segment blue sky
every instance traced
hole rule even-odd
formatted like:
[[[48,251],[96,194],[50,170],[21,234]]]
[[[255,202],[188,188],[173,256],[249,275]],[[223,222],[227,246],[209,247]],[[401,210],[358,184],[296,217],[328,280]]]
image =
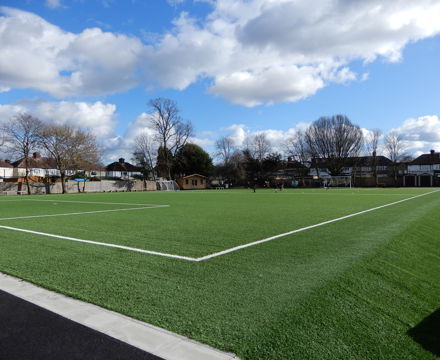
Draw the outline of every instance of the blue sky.
[[[397,1],[317,0],[311,5],[310,1],[265,0],[154,0],[148,1],[130,0],[0,0],[0,123],[18,112],[30,112],[46,121],[80,125],[93,131],[106,151],[104,159],[109,161],[122,156],[130,158],[134,137],[148,126],[147,103],[150,98],[167,97],[177,101],[183,117],[192,121],[195,128],[194,141],[212,153],[215,139],[229,134],[239,147],[247,136],[264,131],[276,149],[281,150],[283,141],[297,130],[321,116],[343,113],[364,129],[395,130],[403,136],[408,154],[416,154],[440,147],[439,95],[440,91],[440,4],[439,0]]]

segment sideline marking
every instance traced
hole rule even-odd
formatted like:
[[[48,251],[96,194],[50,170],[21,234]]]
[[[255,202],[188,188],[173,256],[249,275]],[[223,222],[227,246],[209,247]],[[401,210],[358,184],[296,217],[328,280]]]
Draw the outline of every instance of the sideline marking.
[[[417,195],[412,197],[390,203],[365,210],[337,218],[301,228],[256,241],[228,249],[215,253],[198,258],[197,257],[197,261],[202,261],[206,260],[229,253],[242,249],[253,246],[270,241],[293,234],[325,225],[339,221],[356,216],[377,210],[394,205],[407,201],[420,197],[428,195],[440,191],[439,189],[434,191]]]
[[[34,218],[53,217],[64,216],[77,215],[90,214],[101,213],[112,212],[127,211],[140,210],[149,209],[160,208],[169,207],[169,205],[157,205],[153,206],[132,208],[102,210],[83,212],[66,213],[56,214],[35,215],[4,218],[0,218],[0,221],[8,220],[29,219]]]
[[[179,259],[188,261],[197,262],[203,261],[243,249],[290,235],[339,221],[391,206],[417,198],[432,194],[440,191],[440,189],[426,193],[420,194],[404,199],[358,212],[333,219],[280,234],[260,240],[241,245],[218,252],[207,255],[202,257],[196,258],[172,254],[158,252],[125,246],[87,240],[35,231],[12,227],[0,225],[0,228],[8,230],[23,232],[50,237],[102,246],[110,247],[142,253],[159,256]]]
[[[122,205],[141,206],[169,206],[167,205],[148,204],[142,203],[144,204],[129,203],[125,203],[105,202],[81,201],[67,200],[56,200],[30,199],[23,199],[19,200],[8,200],[11,201],[28,201],[43,202],[47,202],[58,203],[56,202],[63,203],[72,203],[89,204],[110,205]]]
[[[137,252],[160,256],[180,259],[190,261],[197,261],[197,259],[195,258],[177,255],[147,250],[120,245],[94,241],[81,239],[70,237],[58,235],[35,231],[29,230],[13,227],[0,225],[0,228],[15,231],[33,234],[36,235],[40,235],[48,237],[57,238],[66,240],[79,242],[103,246],[115,248]]]

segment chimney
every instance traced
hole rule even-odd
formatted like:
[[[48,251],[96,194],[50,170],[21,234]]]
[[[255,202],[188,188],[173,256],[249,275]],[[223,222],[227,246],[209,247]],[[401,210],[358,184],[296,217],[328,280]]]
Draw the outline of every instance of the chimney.
[[[125,161],[125,159],[123,158],[119,158],[119,163],[123,164]]]
[[[435,154],[435,150],[433,148],[431,151],[430,149],[430,154],[433,155]]]
[[[377,154],[376,151],[373,151],[372,153],[372,157],[374,157],[375,158]]]
[[[33,154],[33,158],[36,159],[41,157],[41,154],[38,152],[34,152]]]

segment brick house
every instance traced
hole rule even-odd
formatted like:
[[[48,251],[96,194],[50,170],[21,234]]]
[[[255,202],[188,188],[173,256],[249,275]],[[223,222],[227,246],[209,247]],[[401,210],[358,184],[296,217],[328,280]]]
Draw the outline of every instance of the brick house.
[[[54,176],[59,177],[60,173],[57,167],[55,159],[52,158],[42,157],[39,152],[34,152],[32,157],[28,158],[29,177],[31,177],[35,180],[40,180]],[[26,170],[25,159],[23,158],[12,163],[13,167],[13,177],[17,178],[19,181],[26,176]]]
[[[421,155],[412,161],[408,163],[407,168],[407,174],[404,176],[403,183],[404,186],[423,187],[440,186],[440,153],[434,151],[436,150],[431,150],[430,153]]]

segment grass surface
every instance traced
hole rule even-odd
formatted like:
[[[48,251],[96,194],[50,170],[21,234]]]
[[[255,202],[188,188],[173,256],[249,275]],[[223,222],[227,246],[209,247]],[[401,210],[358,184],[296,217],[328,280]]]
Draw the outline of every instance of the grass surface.
[[[53,290],[132,316],[237,354],[244,359],[433,359],[434,355],[406,333],[439,308],[440,259],[439,238],[440,193],[435,193],[375,211],[197,263],[21,233],[0,229],[0,270]],[[254,194],[248,191],[160,192],[36,196],[23,198],[49,201],[14,201],[22,198],[10,197],[0,198],[0,218],[133,208],[145,204],[171,205],[166,208],[0,221],[3,225],[187,256],[198,257],[299,228],[407,198],[430,191],[425,189],[341,190],[258,191]],[[106,203],[102,204],[56,202],[62,200]]]

